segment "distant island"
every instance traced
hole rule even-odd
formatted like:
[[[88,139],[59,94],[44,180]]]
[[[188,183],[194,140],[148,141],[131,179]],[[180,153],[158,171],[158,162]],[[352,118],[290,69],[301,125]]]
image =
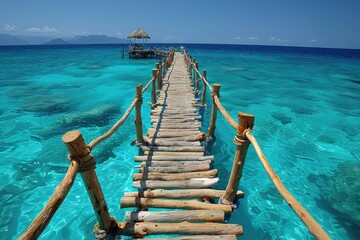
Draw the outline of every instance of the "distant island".
[[[68,41],[67,43],[64,39],[60,38],[55,38],[57,39],[54,39],[50,41],[43,43],[43,45],[65,45],[70,43]]]
[[[52,39],[48,37],[32,36],[14,36],[7,34],[0,34],[0,45],[55,45],[78,44],[117,44],[128,43],[127,39],[122,39],[115,37],[111,37],[104,35],[97,35],[79,36],[69,39],[58,38]]]

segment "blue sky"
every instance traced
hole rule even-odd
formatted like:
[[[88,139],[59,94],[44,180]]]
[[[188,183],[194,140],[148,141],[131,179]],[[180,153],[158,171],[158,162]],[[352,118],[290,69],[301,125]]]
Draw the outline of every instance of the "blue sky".
[[[37,35],[57,37],[64,37],[77,35],[104,34],[111,36],[125,37],[136,28],[141,27],[150,35],[153,42],[205,43],[258,44],[347,48],[360,48],[360,0],[227,0],[218,1],[208,0],[186,0],[182,1],[148,0],[129,1],[113,0],[71,0],[54,1],[50,0],[0,0],[0,32],[15,35]]]

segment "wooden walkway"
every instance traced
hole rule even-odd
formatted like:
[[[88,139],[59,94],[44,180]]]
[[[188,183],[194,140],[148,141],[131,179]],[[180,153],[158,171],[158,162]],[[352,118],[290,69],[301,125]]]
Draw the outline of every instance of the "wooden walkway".
[[[238,112],[238,123],[232,118],[221,103],[219,96],[220,84],[213,84],[213,89],[206,78],[206,69],[200,74],[198,64],[187,52],[177,54],[173,49],[168,52],[166,60],[160,60],[152,71],[152,77],[143,89],[141,84],[136,87],[136,96],[122,117],[105,133],[86,144],[80,131],[74,130],[63,134],[62,139],[68,149],[70,163],[64,178],[58,185],[45,206],[18,239],[22,240],[38,238],[44,230],[69,192],[79,172],[86,189],[98,222],[94,227],[95,238],[100,240],[111,239],[118,235],[130,236],[134,239],[142,238],[150,234],[168,234],[178,236],[165,239],[181,240],[190,239],[234,239],[243,233],[242,226],[235,224],[223,224],[232,211],[233,202],[244,195],[238,189],[249,144],[253,146],[258,157],[274,185],[284,199],[304,223],[316,239],[331,239],[320,225],[289,192],[271,166],[253,134],[254,116],[243,112]],[[143,154],[135,157],[140,172],[133,175],[133,187],[139,190],[135,192],[126,192],[121,199],[121,207],[137,207],[137,211],[126,212],[126,222],[117,222],[115,218],[111,217],[95,170],[96,162],[91,152],[95,147],[115,133],[128,117],[134,108],[136,109],[136,141]],[[226,191],[210,189],[218,182],[217,169],[213,169],[214,156],[205,156],[205,148],[201,143],[206,137],[213,138],[218,110],[236,132],[233,142],[236,147],[232,167]],[[205,104],[206,87],[212,98],[212,107],[208,134],[200,133],[201,119],[197,110],[199,100],[195,98],[194,83],[196,91],[200,80],[203,85],[200,103]],[[152,126],[144,138],[142,131],[141,106],[143,102],[142,94],[151,86],[151,120]],[[156,84],[159,90],[157,94]]]
[[[149,234],[200,234],[200,236],[190,236],[178,237],[172,239],[236,239],[236,235],[241,235],[243,231],[241,226],[236,224],[223,224],[226,215],[232,211],[232,206],[212,203],[214,198],[218,198],[224,195],[225,191],[210,189],[218,182],[217,169],[212,169],[213,156],[205,156],[205,147],[201,145],[200,140],[204,140],[205,134],[200,132],[201,122],[201,116],[197,113],[198,101],[195,97],[193,82],[190,78],[182,53],[175,53],[174,62],[172,67],[165,76],[162,89],[159,94],[156,106],[151,112],[151,118],[152,128],[148,129],[147,145],[141,147],[145,154],[141,156],[135,156],[135,161],[139,163],[139,173],[133,174],[133,187],[138,188],[138,192],[126,192],[121,199],[121,207],[138,207],[139,211],[127,212],[126,217],[127,223],[123,223],[124,234],[142,237]],[[174,211],[151,211],[154,208],[176,209]],[[242,192],[237,192],[241,198]]]

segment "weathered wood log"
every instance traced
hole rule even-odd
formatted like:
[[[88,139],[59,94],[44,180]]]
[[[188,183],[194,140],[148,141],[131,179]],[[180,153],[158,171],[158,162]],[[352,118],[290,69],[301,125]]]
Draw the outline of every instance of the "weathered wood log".
[[[32,222],[24,232],[18,239],[22,240],[31,239],[37,239],[46,227],[66,197],[71,188],[73,184],[79,167],[79,162],[72,160],[65,176],[61,183],[56,187],[54,192],[45,206],[35,219]]]
[[[205,154],[202,152],[170,152],[154,151],[144,151],[144,155],[154,155],[171,156],[202,156]]]
[[[157,77],[158,69],[152,69],[152,75],[153,79],[152,84],[152,90],[151,99],[152,104],[155,104],[156,102],[156,81]]]
[[[190,198],[219,198],[223,196],[225,192],[224,190],[204,189],[193,189],[171,190],[166,190],[160,189],[158,190],[148,190],[141,192],[126,192],[124,193],[124,197],[135,197],[156,198],[179,198],[183,199]],[[242,198],[244,197],[244,193],[242,191],[238,190],[237,195],[238,198]]]
[[[208,188],[216,184],[219,180],[219,178],[193,178],[188,180],[174,181],[165,181],[151,180],[147,180],[133,181],[133,185],[132,183],[133,188],[151,189],[162,188],[170,188],[191,189],[195,189]]]
[[[138,100],[136,103],[136,115],[135,119],[136,133],[137,138],[136,141],[139,145],[140,144],[144,142],[143,135],[142,126],[141,107],[143,101],[142,96],[142,86],[140,83],[136,88],[136,93],[135,98],[139,99]]]
[[[139,237],[143,237],[149,234],[195,234],[193,235],[199,234],[234,235],[243,235],[243,230],[242,226],[235,224],[206,223],[190,223],[186,222],[178,223],[149,223],[151,222],[134,223],[118,222],[118,228],[117,235],[123,235]]]
[[[236,146],[236,149],[231,172],[225,194],[221,201],[224,204],[232,204],[235,199],[239,184],[242,174],[242,172],[245,162],[247,151],[249,144],[249,142],[243,134],[244,130],[248,129],[252,129],[254,122],[254,116],[249,114],[239,112],[238,115],[238,121],[239,119],[237,134],[234,139],[234,142]]]
[[[156,123],[152,124],[153,129],[154,128],[167,129],[174,129],[191,130],[199,130],[201,126],[201,124],[197,123],[186,123],[170,124],[159,122],[161,123]]]
[[[202,146],[176,146],[172,147],[152,146],[141,146],[141,149],[144,151],[155,151],[174,152],[205,152],[205,148]]]
[[[230,205],[214,204],[209,203],[205,202],[200,202],[196,200],[174,200],[154,199],[148,198],[123,197],[121,200],[121,208],[130,207],[137,207],[169,208],[173,209],[174,208],[184,209],[201,210],[221,210],[228,213],[232,212],[232,208]]]
[[[324,239],[326,240],[331,239],[327,233],[322,229],[320,225],[307,211],[292,195],[287,189],[284,185],[279,177],[272,168],[267,159],[265,155],[262,151],[254,136],[252,135],[251,131],[245,131],[245,134],[252,144],[260,160],[271,180],[274,184],[278,191],[288,204],[294,211],[304,223],[307,227],[310,233],[317,239]]]
[[[152,124],[162,122],[160,123],[171,124],[178,124],[187,123],[185,124],[192,123],[197,123],[201,125],[200,118],[200,116],[198,119],[192,118],[183,118],[171,119],[163,117],[159,118],[151,118],[151,122]]]
[[[170,113],[165,111],[163,112],[157,111],[159,112],[155,112],[151,113],[151,116],[160,117],[158,116],[164,117],[168,116],[175,117],[195,117],[199,116],[198,113],[193,112],[189,113],[182,113],[178,112],[174,113],[176,112]]]
[[[139,180],[158,180],[169,181],[174,180],[172,181],[185,180],[195,178],[215,178],[217,175],[217,170],[215,169],[211,169],[213,170],[203,171],[192,172],[180,173],[165,173],[153,172],[139,173],[133,174],[133,179],[134,181]]]
[[[184,210],[182,211],[170,211],[154,212],[144,211],[132,212],[128,211],[125,215],[126,222],[169,222],[167,223],[176,222],[181,222],[185,221],[190,222],[224,222],[225,214],[222,210]]]
[[[201,105],[203,105],[204,107],[206,100],[206,89],[207,87],[204,81],[205,80],[201,81],[203,82],[202,94],[201,99]],[[206,79],[207,75],[207,74],[206,70],[203,70],[203,79],[205,79]]]
[[[141,163],[140,167],[157,167],[180,166],[184,166],[184,167],[188,166],[192,166],[202,164],[211,164],[212,161],[211,160],[195,161],[156,161],[150,160],[152,161],[145,161]]]
[[[134,159],[136,162],[149,161],[190,161],[200,161],[209,160],[213,161],[214,160],[214,156],[200,156],[202,157],[194,156],[135,156]]]
[[[166,140],[166,138],[162,138],[158,139],[159,138],[154,138],[152,139],[146,139],[146,141],[147,145],[154,146],[190,146],[199,146],[201,145],[200,142],[191,142],[182,140],[172,141]]]
[[[153,116],[154,115],[150,116],[151,121],[158,121],[159,119],[164,120],[168,120],[181,121],[190,122],[195,121],[199,121],[201,120],[201,116],[190,117],[184,116],[174,115],[176,116],[169,115],[171,116],[161,116],[163,117]]]
[[[196,113],[197,110],[194,108],[187,108],[185,109],[185,108],[183,109],[178,111],[176,110],[166,110],[166,113],[171,114],[187,114]],[[163,109],[153,109],[155,110],[151,110],[152,115],[154,113],[160,113],[165,110]]]
[[[159,167],[147,167],[139,168],[139,172],[142,173],[152,172],[169,173],[183,173],[188,172],[205,171],[210,169],[211,168],[210,164],[209,164],[203,163],[205,164],[201,164],[189,166],[179,166]]]
[[[203,239],[210,240],[237,240],[237,239],[236,235],[185,235],[187,236],[183,236],[171,238],[152,238],[150,239],[157,240],[205,240]],[[141,240],[144,238],[138,239],[131,239],[134,240]]]
[[[160,129],[150,128],[149,127],[148,132],[149,137],[153,137],[155,133],[156,138],[157,137],[163,136],[161,137],[167,136],[171,137],[186,136],[191,136],[199,134],[201,132],[198,130],[193,130],[175,129],[168,130],[164,129]]]
[[[217,107],[215,102],[214,100],[214,96],[219,96],[220,86],[220,84],[214,84],[213,87],[213,93],[212,91],[213,98],[213,102],[211,115],[209,127],[208,131],[208,135],[213,138],[216,126],[217,111]]]
[[[202,132],[200,132],[191,136],[184,136],[166,137],[161,137],[157,136],[154,138],[146,137],[146,141],[150,142],[155,141],[155,142],[159,140],[160,141],[167,141],[171,142],[178,141],[193,142],[197,142],[206,140],[206,134]]]
[[[70,131],[63,135],[62,140],[66,145],[69,151],[71,157],[77,159],[81,162],[80,166],[82,166],[79,170],[94,210],[97,219],[101,230],[105,230],[107,233],[111,227],[111,220],[106,202],[99,182],[95,170],[95,161],[84,141],[82,135],[79,131],[75,130],[76,131]]]

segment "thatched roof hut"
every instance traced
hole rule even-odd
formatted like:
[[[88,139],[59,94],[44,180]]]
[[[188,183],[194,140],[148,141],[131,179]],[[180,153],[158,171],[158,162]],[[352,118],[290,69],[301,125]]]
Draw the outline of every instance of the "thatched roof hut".
[[[150,36],[146,33],[140,28],[137,29],[130,34],[127,38],[129,39],[133,38],[140,39],[150,39]]]

